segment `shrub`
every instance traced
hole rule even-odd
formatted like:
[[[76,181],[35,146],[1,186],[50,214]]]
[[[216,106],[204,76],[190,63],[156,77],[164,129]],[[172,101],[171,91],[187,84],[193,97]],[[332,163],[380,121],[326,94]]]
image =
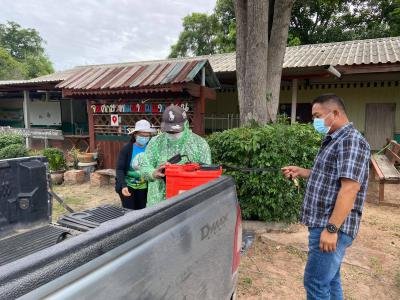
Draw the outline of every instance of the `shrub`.
[[[303,196],[305,182],[301,180],[299,191],[292,182],[286,179],[281,172],[281,166],[294,165],[310,168],[320,145],[321,138],[310,125],[298,124],[292,125],[274,124],[261,127],[243,127],[212,134],[208,139],[211,149],[213,162],[230,166],[254,168],[268,168],[268,171],[258,172],[245,172],[234,170],[229,170],[225,173],[231,175],[236,179],[238,196],[242,210],[243,218],[247,219],[267,221],[279,221],[292,222],[297,221]]]
[[[0,136],[0,148],[3,148],[10,145],[16,144],[20,145],[24,145],[25,144],[25,140],[21,135],[6,133],[1,133]]]
[[[43,156],[43,150],[35,149],[29,149],[28,151],[28,155],[31,156]]]
[[[27,150],[25,146],[24,139],[22,136],[14,134],[5,133],[1,133],[0,136],[0,159],[5,159],[19,157],[27,156],[28,154]]]
[[[43,156],[44,156],[48,159],[50,171],[57,171],[64,170],[66,167],[66,163],[63,152],[60,149],[56,148],[47,148],[43,150]]]
[[[0,149],[0,159],[4,159],[20,157],[28,156],[28,152],[25,146],[20,144],[10,144],[12,145],[8,145]]]

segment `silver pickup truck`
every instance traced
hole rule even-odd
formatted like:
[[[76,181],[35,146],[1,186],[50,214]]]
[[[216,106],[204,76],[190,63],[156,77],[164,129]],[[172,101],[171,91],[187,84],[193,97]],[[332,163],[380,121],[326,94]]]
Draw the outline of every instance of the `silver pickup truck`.
[[[241,216],[233,179],[225,176],[182,194],[153,207],[138,211],[127,211],[119,208],[120,213],[107,216],[104,211],[117,211],[116,207],[104,207],[68,215],[60,219],[60,223],[51,223],[51,197],[48,191],[49,183],[46,162],[42,158],[35,157],[0,161],[0,299],[124,299],[232,299],[235,295],[241,244]],[[93,219],[95,211],[100,219]]]

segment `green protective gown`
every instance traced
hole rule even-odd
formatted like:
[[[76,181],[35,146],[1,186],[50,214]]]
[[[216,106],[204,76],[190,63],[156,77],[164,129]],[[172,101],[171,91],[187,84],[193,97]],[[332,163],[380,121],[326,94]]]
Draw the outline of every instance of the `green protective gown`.
[[[165,182],[161,179],[154,179],[152,175],[156,168],[165,163],[170,158],[177,154],[186,155],[180,163],[193,162],[211,164],[211,154],[209,146],[205,139],[195,134],[186,126],[185,127],[184,132],[181,138],[175,141],[168,138],[166,133],[162,133],[152,138],[147,147],[143,159],[140,164],[140,172],[145,180],[148,180],[148,186],[147,207],[152,206],[160,202],[165,199]]]

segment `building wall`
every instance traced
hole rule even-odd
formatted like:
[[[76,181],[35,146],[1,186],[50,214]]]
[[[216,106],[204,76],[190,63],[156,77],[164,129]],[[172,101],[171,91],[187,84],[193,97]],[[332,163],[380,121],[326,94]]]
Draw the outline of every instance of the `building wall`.
[[[307,81],[307,88],[305,79],[300,81],[297,95],[298,103],[309,103],[316,97],[322,94],[329,93],[334,93],[343,98],[350,119],[361,132],[365,132],[365,125],[366,105],[369,103],[396,103],[395,120],[395,126],[394,130],[396,139],[400,140],[400,73],[392,73],[388,74],[365,74],[349,76],[345,76],[341,79],[324,78],[319,78]],[[206,115],[209,116],[213,114],[239,114],[238,105],[237,92],[227,91],[217,91],[217,97],[216,101],[208,101],[206,108]],[[283,82],[280,97],[280,104],[286,104],[291,105],[292,90],[290,81]]]
[[[382,88],[379,83],[377,87],[360,87],[360,85],[342,88],[338,87],[311,89],[305,89],[303,88],[298,91],[298,103],[309,103],[316,97],[322,94],[329,93],[334,93],[344,100],[349,118],[360,131],[364,133],[365,127],[365,121],[366,103],[396,103],[395,122],[395,133],[400,134],[400,86],[391,85],[390,88],[386,83]],[[292,91],[286,89],[281,91],[280,99],[280,103],[286,103],[290,104]]]
[[[216,100],[207,100],[206,107],[206,113],[207,115],[214,114],[238,114],[239,112],[238,100],[237,91],[235,90],[231,90],[227,91],[217,91],[217,96]]]

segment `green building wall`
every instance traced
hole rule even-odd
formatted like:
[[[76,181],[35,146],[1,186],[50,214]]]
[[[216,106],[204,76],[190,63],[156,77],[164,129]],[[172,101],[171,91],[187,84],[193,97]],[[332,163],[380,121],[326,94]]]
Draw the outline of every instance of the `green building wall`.
[[[309,103],[316,97],[322,94],[329,93],[334,93],[343,99],[345,103],[347,112],[350,120],[353,122],[357,129],[364,133],[365,127],[366,104],[371,103],[396,103],[395,120],[395,134],[400,135],[400,86],[390,86],[385,85],[384,87],[359,87],[320,89],[299,89],[297,98],[299,103]],[[291,104],[291,90],[281,90],[280,103],[284,103]]]
[[[338,95],[344,100],[349,118],[360,132],[365,132],[365,126],[366,104],[371,103],[396,103],[395,120],[395,139],[400,142],[400,85],[396,86],[392,83],[390,87],[386,81],[382,87],[379,82],[375,88],[372,83],[370,87],[366,87],[366,82],[361,88],[359,83],[354,87],[353,83],[348,87],[344,83],[344,87],[340,87],[340,83],[335,89],[333,83],[329,89],[326,83],[324,89],[320,84],[320,88],[306,89],[303,86],[299,87],[297,98],[298,103],[310,103],[316,97],[322,94],[329,93],[333,93]],[[219,114],[239,114],[237,91],[217,91],[217,99],[208,101],[206,107],[206,115]],[[290,87],[281,90],[280,97],[280,104],[286,104],[291,105],[292,92]]]

